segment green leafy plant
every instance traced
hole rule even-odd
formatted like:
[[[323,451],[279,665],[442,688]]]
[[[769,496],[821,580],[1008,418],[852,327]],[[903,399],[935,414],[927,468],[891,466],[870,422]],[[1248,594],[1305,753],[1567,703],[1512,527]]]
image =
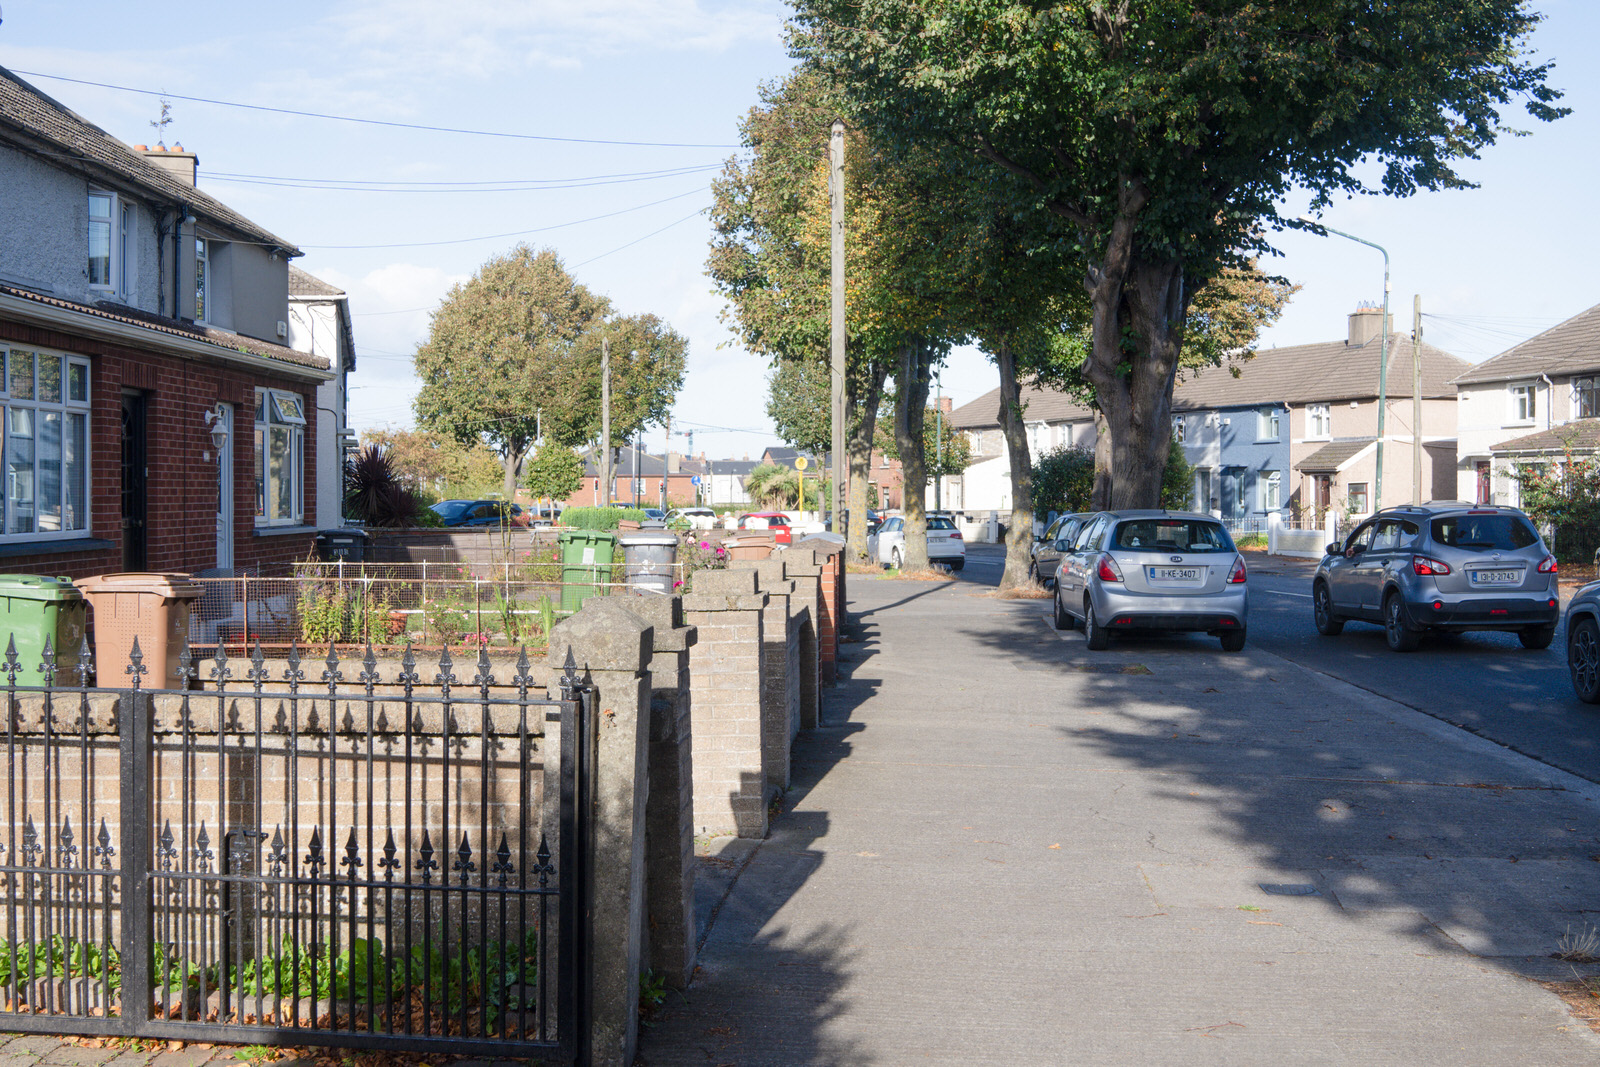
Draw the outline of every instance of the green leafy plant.
[[[573,507],[562,512],[562,525],[573,528],[600,531],[617,531],[620,522],[626,520],[637,522],[647,521],[648,517],[643,510],[625,507]]]

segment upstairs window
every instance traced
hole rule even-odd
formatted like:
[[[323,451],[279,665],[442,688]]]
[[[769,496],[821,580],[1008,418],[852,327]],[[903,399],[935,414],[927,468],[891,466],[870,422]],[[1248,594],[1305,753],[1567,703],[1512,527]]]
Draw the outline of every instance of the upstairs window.
[[[1331,414],[1329,405],[1323,404],[1308,405],[1307,412],[1307,438],[1331,438]]]
[[[1257,439],[1275,441],[1280,438],[1280,418],[1278,408],[1264,408],[1257,411],[1258,418]]]
[[[1573,409],[1575,418],[1587,418],[1600,417],[1600,378],[1592,377],[1576,378],[1573,383]]]
[[[1172,417],[1172,425],[1174,440],[1181,445],[1185,442],[1186,434],[1186,418],[1180,414]]]
[[[90,290],[105,296],[124,296],[130,292],[134,271],[134,255],[136,244],[135,211],[133,206],[113,193],[101,191],[90,191],[88,195],[88,223],[87,274]]]
[[[204,239],[196,238],[195,261],[195,302],[194,321],[203,323],[207,321],[210,263],[208,251],[208,244]]]
[[[302,399],[298,394],[276,390],[256,390],[254,461],[256,485],[256,525],[298,525],[303,519],[303,461],[305,418]]]
[[[1536,419],[1537,397],[1537,386],[1531,383],[1510,386],[1510,421],[1518,423],[1531,423]]]

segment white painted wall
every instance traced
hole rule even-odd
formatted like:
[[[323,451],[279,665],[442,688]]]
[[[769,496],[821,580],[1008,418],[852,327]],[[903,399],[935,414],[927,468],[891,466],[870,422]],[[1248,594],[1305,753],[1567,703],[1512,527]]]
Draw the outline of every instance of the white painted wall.
[[[317,479],[315,523],[322,528],[334,528],[343,525],[342,473],[343,455],[340,446],[340,431],[347,426],[347,376],[342,368],[340,325],[337,300],[323,297],[290,298],[288,306],[289,348],[327,358],[336,372],[334,378],[319,385],[315,397],[317,409],[316,471]]]

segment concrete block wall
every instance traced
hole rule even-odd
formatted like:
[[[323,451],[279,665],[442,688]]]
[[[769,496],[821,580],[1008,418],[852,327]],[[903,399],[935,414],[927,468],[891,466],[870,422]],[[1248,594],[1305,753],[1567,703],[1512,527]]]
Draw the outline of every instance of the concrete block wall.
[[[827,567],[825,558],[818,557],[812,549],[800,547],[787,550],[783,556],[786,576],[793,582],[794,590],[790,597],[791,613],[799,631],[799,729],[815,729],[820,722],[821,679],[818,628],[822,613],[822,580]]]
[[[777,557],[745,564],[756,572],[758,589],[769,597],[763,615],[762,670],[762,740],[763,770],[768,787],[775,791],[785,790],[789,786],[791,741],[799,729],[800,711],[799,625],[790,612],[796,584],[785,576],[785,553]],[[732,564],[729,569],[737,569],[740,564]]]
[[[818,538],[810,538],[801,542],[796,547],[812,551],[824,562],[821,580],[821,612],[816,624],[820,672],[823,683],[832,684],[837,680],[838,650],[846,600],[844,553],[842,544]]]
[[[767,829],[767,790],[762,751],[763,617],[768,597],[757,589],[756,571],[745,567],[722,570],[701,570],[693,576],[691,594],[683,598],[684,620],[697,629],[698,640],[689,653],[695,721],[692,741],[694,830],[709,835],[734,833],[744,837],[763,838]]]

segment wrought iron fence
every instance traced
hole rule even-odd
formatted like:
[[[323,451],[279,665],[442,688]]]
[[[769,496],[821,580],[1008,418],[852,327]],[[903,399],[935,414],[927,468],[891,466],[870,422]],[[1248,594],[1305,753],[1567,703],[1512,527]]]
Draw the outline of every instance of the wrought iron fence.
[[[88,686],[89,652],[62,672],[48,644],[34,686],[12,643],[5,657],[6,835],[0,849],[0,1025],[2,1029],[268,1044],[358,1046],[571,1060],[580,1055],[587,1013],[587,881],[593,721],[590,693],[568,663],[556,700],[541,692],[525,649],[508,678],[497,680],[486,652],[464,682],[447,650],[423,673],[410,648],[398,662],[381,662],[369,648],[351,678],[338,658],[268,660],[258,644],[248,662],[178,656],[176,677],[203,680],[205,690],[144,688],[152,669],[135,643],[123,690]]]

